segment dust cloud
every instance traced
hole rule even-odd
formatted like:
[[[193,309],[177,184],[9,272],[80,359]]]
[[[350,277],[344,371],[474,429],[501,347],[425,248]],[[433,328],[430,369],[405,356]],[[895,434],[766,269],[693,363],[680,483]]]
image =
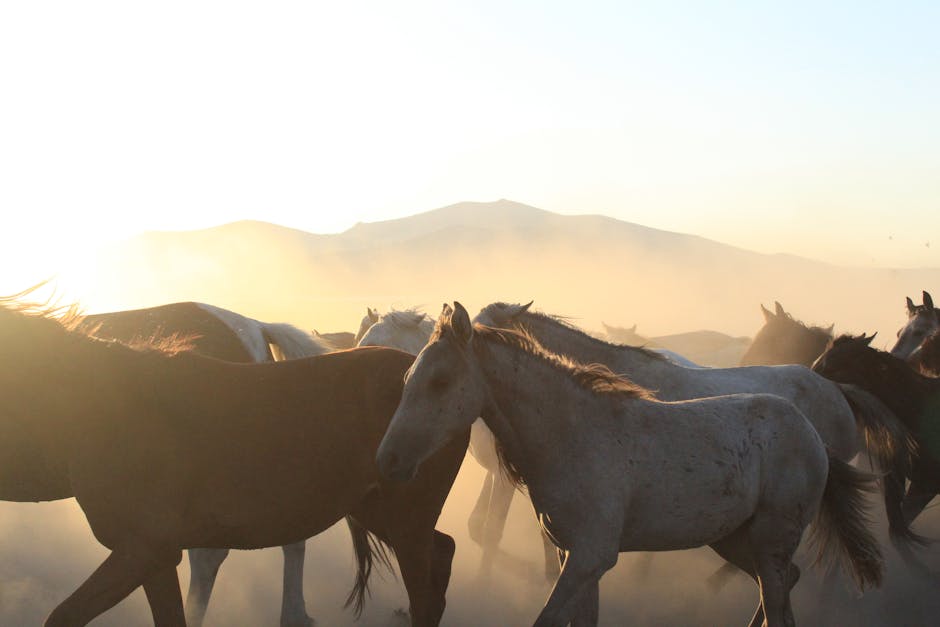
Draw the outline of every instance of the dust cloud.
[[[844,268],[788,256],[762,255],[692,237],[666,233],[597,217],[523,212],[508,227],[495,229],[453,210],[464,219],[425,232],[413,229],[407,237],[375,229],[341,241],[256,223],[186,234],[149,234],[99,256],[81,283],[84,293],[65,292],[81,301],[89,312],[134,308],[185,300],[207,302],[267,321],[284,321],[320,331],[355,331],[366,307],[422,306],[435,315],[443,301],[461,300],[472,313],[492,301],[526,302],[534,298],[539,310],[566,315],[589,330],[600,330],[602,322],[630,327],[647,336],[706,329],[751,337],[763,323],[758,306],[779,300],[789,312],[809,323],[836,326],[836,332],[880,331],[878,346],[885,347],[905,320],[904,297],[940,287],[940,270]],[[443,625],[459,627],[531,624],[551,589],[541,574],[542,549],[531,507],[521,494],[514,500],[502,546],[509,555],[486,582],[477,577],[481,551],[467,536],[467,519],[483,480],[483,470],[469,457],[461,470],[437,528],[456,537],[457,550]],[[73,500],[46,504],[0,504],[0,625],[35,625],[90,574],[105,556]],[[757,603],[757,586],[741,575],[716,592],[705,581],[722,563],[709,550],[658,554],[649,564],[626,553],[601,582],[601,625],[746,625]],[[940,608],[934,584],[911,573],[888,545],[880,501],[874,508],[889,564],[884,588],[859,595],[841,573],[828,577],[810,568],[814,557],[803,548],[796,559],[805,573],[792,594],[798,623],[808,625],[910,626],[935,624]],[[282,560],[278,549],[246,552],[233,551],[222,568],[207,616],[206,626],[279,624]],[[355,574],[346,528],[338,526],[308,541],[305,586],[308,611],[322,627],[353,624],[352,614],[341,607]],[[395,612],[408,606],[402,584],[392,574],[374,574],[372,596],[358,625],[376,627],[401,624]],[[140,590],[92,624],[101,627],[152,625]],[[924,535],[940,537],[940,514],[929,508],[915,526]],[[924,560],[940,572],[937,548],[924,549]],[[184,596],[189,576],[185,555],[179,569]]]

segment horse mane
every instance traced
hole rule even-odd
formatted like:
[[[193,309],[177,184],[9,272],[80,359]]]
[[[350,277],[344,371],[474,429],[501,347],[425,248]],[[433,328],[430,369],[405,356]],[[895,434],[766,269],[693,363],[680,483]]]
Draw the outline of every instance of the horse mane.
[[[425,313],[418,311],[416,307],[403,310],[397,310],[393,309],[381,316],[380,322],[386,322],[398,328],[408,328],[413,329],[418,327],[423,322],[428,319]]]
[[[787,327],[811,333],[825,339],[830,340],[834,337],[829,328],[815,325],[810,325],[802,321],[797,319],[788,312],[783,312],[783,315],[776,315],[773,320],[778,321]],[[772,322],[768,322],[768,326],[772,325]]]
[[[474,324],[474,348],[483,345],[487,342],[492,342],[519,350],[548,364],[558,371],[569,377],[583,389],[598,394],[633,399],[653,399],[652,392],[626,378],[611,371],[607,366],[595,363],[583,364],[549,351],[540,344],[527,331],[490,327],[479,324]]]
[[[25,320],[42,321],[42,324],[49,324],[51,328],[59,327],[66,335],[103,343],[121,345],[137,352],[151,352],[171,355],[192,350],[198,335],[183,335],[176,333],[165,336],[155,334],[149,337],[138,337],[128,341],[121,341],[97,337],[96,333],[102,324],[88,324],[85,320],[85,316],[78,303],[64,305],[54,302],[51,298],[44,302],[30,301],[28,297],[48,283],[42,282],[15,294],[0,297],[0,314],[19,318]]]
[[[652,359],[669,362],[669,360],[662,354],[644,347],[611,342],[595,337],[573,323],[570,317],[529,310],[518,304],[511,304],[503,302],[497,302],[485,307],[483,311],[491,311],[496,308],[503,309],[517,308],[521,311],[511,317],[512,321],[524,326],[524,321],[519,319],[526,316],[562,327],[567,330],[596,345],[606,348],[612,347],[635,352]]]

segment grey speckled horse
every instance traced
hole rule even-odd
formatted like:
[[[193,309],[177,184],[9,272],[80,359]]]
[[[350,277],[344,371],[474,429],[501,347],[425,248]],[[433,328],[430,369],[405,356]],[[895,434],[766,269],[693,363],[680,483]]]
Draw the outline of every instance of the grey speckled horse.
[[[539,627],[588,627],[598,624],[598,579],[617,562],[618,552],[682,549],[706,545],[750,575],[759,584],[761,605],[750,625],[787,626],[795,624],[788,595],[799,574],[791,559],[805,528],[814,519],[823,537],[821,555],[840,555],[860,586],[880,583],[882,565],[878,545],[867,526],[863,495],[871,479],[830,455],[816,431],[793,404],[777,396],[745,394],[677,403],[658,402],[644,389],[598,365],[582,366],[548,352],[525,333],[472,325],[465,309],[456,302],[453,309],[446,305],[433,336],[408,372],[400,404],[377,452],[378,469],[388,478],[405,480],[415,475],[420,463],[480,415],[498,439],[501,458],[514,479],[526,484],[542,526],[565,556],[560,575],[535,625]]]

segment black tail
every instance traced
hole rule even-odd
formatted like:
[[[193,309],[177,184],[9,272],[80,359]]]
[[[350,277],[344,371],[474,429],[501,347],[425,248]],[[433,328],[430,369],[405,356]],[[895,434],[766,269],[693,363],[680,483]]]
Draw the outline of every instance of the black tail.
[[[357,620],[361,614],[364,607],[366,595],[369,591],[369,579],[376,559],[393,573],[392,567],[386,546],[379,538],[370,532],[351,516],[347,516],[346,520],[350,533],[357,564],[357,574],[355,583],[345,602],[344,607],[354,606],[354,612]]]
[[[879,545],[870,528],[872,524],[867,512],[866,495],[875,491],[875,476],[860,471],[829,454],[829,473],[822,500],[813,527],[813,539],[818,551],[816,563],[839,561],[844,571],[852,577],[860,589],[864,590],[869,585],[877,587],[881,584],[883,572],[883,559]]]
[[[882,480],[886,512],[892,541],[897,544],[910,545],[926,545],[928,540],[912,531],[901,509],[906,478],[910,476],[912,467],[917,455],[918,446],[912,435],[895,414],[876,397],[865,390],[854,385],[838,384],[853,411],[858,425],[863,431],[869,456],[885,475]]]

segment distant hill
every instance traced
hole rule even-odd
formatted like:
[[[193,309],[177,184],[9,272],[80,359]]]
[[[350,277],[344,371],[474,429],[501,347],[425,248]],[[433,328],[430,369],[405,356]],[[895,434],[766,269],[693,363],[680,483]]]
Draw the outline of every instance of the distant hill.
[[[758,304],[777,300],[807,322],[836,325],[836,330],[881,331],[886,343],[904,319],[904,296],[933,288],[940,292],[940,268],[903,270],[840,267],[790,255],[765,255],[695,236],[659,230],[598,215],[562,216],[508,200],[486,203],[461,203],[397,220],[359,224],[340,234],[318,235],[263,222],[243,221],[198,231],[146,233],[108,249],[101,259],[91,310],[135,307],[188,299],[209,302],[267,319],[283,319],[322,330],[354,330],[367,307],[425,305],[435,316],[443,301],[460,300],[473,312],[493,300],[536,301],[536,308],[569,315],[588,328],[600,328],[600,321],[628,325],[638,322],[645,333],[660,335],[708,328],[735,336],[752,336],[762,323]]]

